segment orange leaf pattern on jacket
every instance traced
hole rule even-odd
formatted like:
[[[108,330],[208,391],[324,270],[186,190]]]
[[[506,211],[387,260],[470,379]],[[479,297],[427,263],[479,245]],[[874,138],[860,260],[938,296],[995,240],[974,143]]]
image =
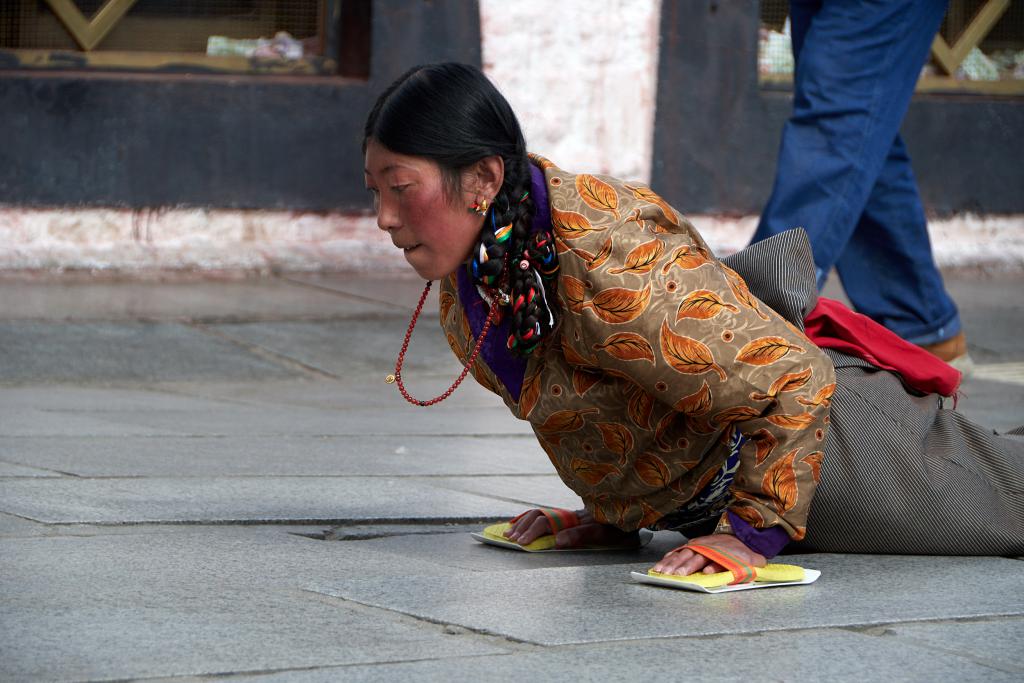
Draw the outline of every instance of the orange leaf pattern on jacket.
[[[612,453],[619,456],[619,464],[626,465],[625,455],[632,450],[634,441],[631,433],[627,427],[617,423],[610,423],[600,422],[594,424],[600,431],[604,446]]]
[[[556,236],[563,240],[574,240],[586,236],[587,234],[596,230],[603,230],[603,228],[595,228],[585,216],[579,213],[571,211],[562,211],[552,207],[551,209],[552,225]]]
[[[574,368],[572,374],[572,383],[575,393],[582,398],[589,390],[603,379],[602,374],[587,371],[581,368]]]
[[[702,289],[689,293],[680,304],[677,310],[676,317],[677,322],[686,318],[698,319],[703,320],[713,318],[724,310],[728,310],[735,313],[739,311],[738,307],[724,302],[720,296],[713,291]]]
[[[447,320],[453,306],[455,305],[456,301],[455,297],[449,292],[442,292],[439,298],[439,304],[440,318],[442,322]]]
[[[612,464],[596,462],[577,457],[573,457],[569,467],[573,474],[591,487],[596,486],[609,476],[621,474],[620,470]]]
[[[796,484],[797,479],[794,462],[797,451],[796,449],[789,452],[783,457],[772,464],[765,473],[762,486],[765,491],[771,492],[779,507],[778,512],[784,513],[790,510],[797,503],[798,491]]]
[[[478,357],[474,378],[495,390],[516,415],[528,420],[558,474],[596,518],[629,531],[650,523],[692,501],[722,468],[734,430],[745,434],[736,474],[723,505],[756,527],[779,526],[795,539],[804,533],[817,479],[823,476],[821,463],[835,378],[830,360],[799,331],[754,296],[741,277],[717,260],[690,222],[647,189],[604,177],[582,178],[535,159],[543,165],[559,263],[556,333],[528,359],[521,391],[513,397],[488,366],[491,356]],[[464,362],[474,342],[465,321],[467,306],[479,305],[479,299],[460,301],[455,277],[441,278],[442,326],[453,349]]]
[[[709,256],[707,251],[701,247],[692,247],[688,245],[680,247],[674,251],[671,258],[662,269],[662,274],[666,274],[675,266],[687,270],[699,268],[709,262]]]
[[[689,337],[678,335],[671,331],[666,321],[661,328],[660,340],[662,356],[669,365],[678,372],[686,374],[701,374],[713,371],[717,373],[721,381],[726,381],[726,373],[715,361],[710,349],[703,343]]]
[[[611,334],[603,343],[594,345],[593,349],[603,351],[620,360],[646,360],[653,364],[655,360],[654,351],[649,342],[640,334],[629,332]]]
[[[520,415],[523,419],[527,419],[530,415],[534,408],[540,395],[541,387],[541,376],[539,372],[535,372],[526,376],[521,389],[518,407]]]
[[[578,312],[582,310],[585,300],[586,286],[583,281],[568,275],[563,275],[560,279],[561,287],[568,306],[570,310]]]
[[[607,323],[618,324],[629,322],[640,316],[649,304],[651,293],[651,287],[648,283],[642,290],[637,290],[615,287],[602,290],[589,301],[582,305],[583,310],[590,307],[597,317]]]
[[[820,482],[820,470],[824,454],[822,451],[815,451],[803,457],[800,461],[807,464],[811,470],[813,478],[815,482]]]
[[[572,248],[571,251],[582,259],[586,264],[587,271],[591,271],[600,267],[606,262],[612,251],[612,238],[609,237],[604,243],[596,254],[592,254],[584,249],[578,248]]]
[[[794,415],[782,414],[771,415],[767,417],[768,421],[786,429],[795,430],[804,430],[815,422],[815,416],[809,412]]]
[[[450,332],[446,335],[448,343],[460,364],[464,366],[466,365],[468,359],[460,343],[458,343],[457,338]]]
[[[639,522],[639,526],[644,527],[648,526],[654,523],[663,516],[662,513],[651,506],[644,500],[640,498],[639,503],[641,510],[641,517]]]
[[[643,430],[649,430],[651,426],[650,420],[654,404],[655,399],[642,388],[630,381],[630,385],[626,392],[628,402],[627,407],[629,417],[633,424]]]
[[[736,361],[754,365],[768,365],[782,359],[792,351],[799,353],[805,353],[805,349],[790,342],[783,337],[775,336],[765,336],[753,340],[744,345],[736,355]]]
[[[730,508],[734,513],[753,527],[757,528],[761,528],[765,526],[765,522],[763,517],[756,508],[745,505],[741,505]]]
[[[679,412],[688,417],[694,417],[703,415],[709,412],[713,404],[713,396],[706,379],[698,391],[682,398],[675,404],[674,409]]]
[[[812,399],[806,399],[800,396],[796,400],[803,405],[808,406],[829,406],[831,399],[836,387],[835,383],[830,383],[817,392]]]
[[[582,355],[570,344],[563,339],[561,347],[567,362],[572,366],[598,370],[599,366],[596,360],[592,358],[587,358]]]
[[[654,438],[655,443],[659,449],[665,452],[670,452],[674,449],[674,445],[669,438],[669,431],[674,427],[677,420],[682,418],[679,413],[671,412],[667,412],[659,421],[655,429]]]
[[[635,468],[638,477],[647,485],[653,488],[667,488],[671,483],[672,478],[670,469],[660,457],[651,453],[645,453],[636,459]]]
[[[485,368],[485,366],[476,366],[474,363],[471,373],[476,381],[485,389],[493,393],[498,393],[497,385]]]
[[[577,431],[581,429],[585,423],[585,415],[600,412],[596,409],[585,409],[583,410],[562,410],[552,413],[538,429],[538,430],[546,435],[552,435],[562,433]]]
[[[538,154],[533,153],[529,153],[529,158],[531,162],[543,171],[554,167],[555,165],[552,161]]]
[[[756,417],[761,414],[760,410],[747,406],[736,406],[726,410],[716,413],[713,418],[715,422],[721,425],[727,425],[736,422],[741,422]]]
[[[674,226],[679,226],[679,221],[674,210],[659,195],[649,188],[644,186],[633,186],[626,183],[625,188],[631,191],[634,197],[643,201],[653,204],[659,208],[667,221]]]
[[[785,373],[773,382],[766,393],[761,393],[755,392],[751,394],[751,398],[757,401],[774,399],[781,393],[795,391],[805,386],[812,375],[812,369],[808,367],[799,372],[793,373]]]
[[[468,318],[465,316],[461,316],[460,320],[464,346],[464,354],[467,358],[472,350],[472,348],[475,344],[475,340],[473,337]]]
[[[577,176],[575,182],[577,191],[585,203],[595,209],[612,213],[615,218],[619,218],[618,207],[618,197],[616,191],[607,183],[590,174],[582,174]]]
[[[664,251],[664,245],[661,240],[655,239],[641,244],[634,248],[627,254],[625,263],[623,267],[609,269],[609,274],[620,274],[628,272],[636,274],[643,274],[652,270]]]
[[[608,518],[610,523],[622,527],[635,502],[632,498],[613,498],[607,506],[612,511],[612,515]]]
[[[770,456],[778,444],[778,439],[767,429],[761,428],[748,437],[756,445],[756,466],[762,465],[766,459]]]
[[[745,282],[737,273],[727,266],[721,265],[727,276],[727,280],[731,290],[740,304],[755,311],[760,318],[764,320],[769,320],[768,316],[761,311],[759,302],[751,293]]]

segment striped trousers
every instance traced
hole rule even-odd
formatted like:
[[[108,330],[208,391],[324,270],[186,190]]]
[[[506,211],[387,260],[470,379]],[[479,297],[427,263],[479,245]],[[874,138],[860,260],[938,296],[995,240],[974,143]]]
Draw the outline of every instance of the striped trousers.
[[[837,387],[832,401],[831,420],[819,484],[808,521],[806,538],[793,549],[832,552],[962,555],[1024,555],[1024,436],[1001,435],[971,422],[954,410],[942,408],[938,396],[916,396],[908,393],[896,376],[839,353],[826,351],[836,364]]]
[[[920,396],[910,393],[897,376],[851,356],[825,349],[835,365],[837,387],[833,396],[820,483],[811,508],[806,538],[790,550],[906,554],[974,555],[1024,555],[1024,426],[1002,436],[941,405],[938,395]],[[810,245],[803,230],[793,229],[754,244],[721,260],[742,275],[755,296],[799,327],[818,299]]]

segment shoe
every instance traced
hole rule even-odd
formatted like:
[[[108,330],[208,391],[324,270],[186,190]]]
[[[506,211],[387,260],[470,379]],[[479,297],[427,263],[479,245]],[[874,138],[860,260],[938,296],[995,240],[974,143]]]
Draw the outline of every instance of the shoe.
[[[974,363],[968,352],[965,334],[961,331],[956,335],[946,340],[932,344],[919,345],[925,350],[949,364],[962,373],[964,377],[970,376]]]

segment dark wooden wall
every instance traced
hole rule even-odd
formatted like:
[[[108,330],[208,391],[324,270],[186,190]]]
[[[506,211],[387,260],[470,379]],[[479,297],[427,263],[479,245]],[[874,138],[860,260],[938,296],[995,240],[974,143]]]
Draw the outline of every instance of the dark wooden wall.
[[[369,208],[362,177],[361,128],[376,94],[408,68],[419,63],[454,60],[481,65],[479,5],[466,0],[390,0],[372,3],[369,78],[89,73],[78,71],[45,72],[15,69],[0,56],[0,203],[28,206],[110,206],[133,207],[194,206],[312,210],[349,210]]]

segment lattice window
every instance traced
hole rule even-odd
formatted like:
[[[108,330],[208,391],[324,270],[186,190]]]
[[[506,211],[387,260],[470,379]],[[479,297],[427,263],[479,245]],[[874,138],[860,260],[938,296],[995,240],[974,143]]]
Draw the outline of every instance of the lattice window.
[[[952,0],[941,28],[933,44],[931,56],[916,87],[918,91],[949,91],[1012,95],[1024,95],[1024,2],[1007,0]],[[793,61],[788,32],[788,0],[763,0],[761,4],[761,26],[758,57],[759,77],[762,85],[789,87],[792,81]]]
[[[369,66],[370,0],[3,0],[0,4],[0,68],[68,68],[220,73],[228,72],[367,77]]]

